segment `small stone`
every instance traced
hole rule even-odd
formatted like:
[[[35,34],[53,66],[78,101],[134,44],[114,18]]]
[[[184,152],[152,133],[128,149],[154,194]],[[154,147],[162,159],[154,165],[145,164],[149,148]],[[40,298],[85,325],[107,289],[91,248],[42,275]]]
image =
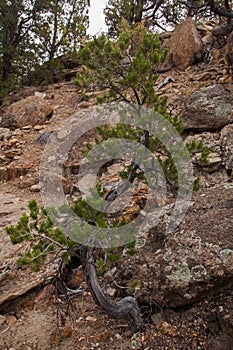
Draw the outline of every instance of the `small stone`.
[[[35,97],[40,97],[38,98],[44,99],[46,97],[46,93],[43,93],[36,91],[34,94]]]
[[[9,316],[7,316],[7,322],[9,326],[13,326],[17,321],[16,317],[11,315]]]
[[[97,322],[97,318],[91,316],[87,316],[86,319],[86,321],[95,322]]]
[[[32,128],[36,131],[39,131],[45,128],[45,125],[36,125]]]
[[[16,145],[19,141],[19,140],[15,138],[11,138],[10,140],[9,138],[8,144],[11,146]]]
[[[122,340],[122,336],[118,333],[116,335],[115,333],[115,338],[118,340]]]
[[[30,191],[35,192],[39,192],[41,189],[41,184],[36,184],[32,186],[31,185]]]
[[[2,139],[7,138],[11,136],[11,132],[10,129],[6,128],[0,128],[0,140],[4,140]]]
[[[73,327],[67,326],[65,327],[64,327],[60,329],[62,339],[63,338],[68,338],[72,336],[73,329],[71,328]]]
[[[116,289],[109,287],[108,287],[106,291],[109,296],[113,297],[115,295],[116,291]]]
[[[31,130],[32,128],[32,126],[30,125],[25,125],[27,126],[23,126],[22,129],[25,130]]]
[[[6,322],[6,317],[2,315],[0,315],[0,326],[4,325]]]
[[[118,268],[114,267],[113,268],[107,271],[104,275],[105,278],[109,278],[108,277],[112,278],[112,276],[116,273],[117,269]]]

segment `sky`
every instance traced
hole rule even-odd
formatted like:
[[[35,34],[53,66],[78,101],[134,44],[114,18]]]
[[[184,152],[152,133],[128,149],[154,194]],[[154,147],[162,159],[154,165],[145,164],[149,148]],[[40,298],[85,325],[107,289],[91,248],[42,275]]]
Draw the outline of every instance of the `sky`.
[[[90,18],[90,25],[88,30],[88,34],[93,35],[95,35],[102,31],[106,31],[107,29],[104,18],[103,10],[106,6],[107,0],[91,0],[90,3],[91,5],[89,14]]]

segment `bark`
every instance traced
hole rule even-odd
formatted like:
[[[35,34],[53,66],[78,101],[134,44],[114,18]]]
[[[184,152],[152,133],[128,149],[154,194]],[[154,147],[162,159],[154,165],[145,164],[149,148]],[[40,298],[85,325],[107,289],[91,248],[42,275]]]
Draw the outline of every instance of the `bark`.
[[[137,302],[135,298],[131,296],[125,297],[119,301],[115,302],[108,298],[104,293],[98,282],[95,267],[93,255],[93,249],[85,246],[81,246],[79,255],[83,268],[86,282],[94,299],[99,306],[111,316],[115,318],[127,320],[133,333],[139,330],[142,326],[143,322]]]
[[[5,53],[4,52],[2,59],[2,75],[1,80],[3,81],[7,81],[9,75],[12,71],[12,57],[13,59],[12,55]]]

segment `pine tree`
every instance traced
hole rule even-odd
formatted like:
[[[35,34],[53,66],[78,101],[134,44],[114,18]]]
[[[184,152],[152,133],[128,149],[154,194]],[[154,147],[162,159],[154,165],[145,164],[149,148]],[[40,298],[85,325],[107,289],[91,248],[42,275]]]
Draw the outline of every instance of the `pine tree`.
[[[38,0],[34,1],[18,0],[2,0],[0,3],[0,76],[1,80],[0,91],[0,97],[6,93],[17,88],[20,84],[24,76],[37,64],[41,64],[46,60],[50,62],[55,57],[67,51],[75,51],[80,41],[85,36],[88,25],[88,16],[89,0]]]

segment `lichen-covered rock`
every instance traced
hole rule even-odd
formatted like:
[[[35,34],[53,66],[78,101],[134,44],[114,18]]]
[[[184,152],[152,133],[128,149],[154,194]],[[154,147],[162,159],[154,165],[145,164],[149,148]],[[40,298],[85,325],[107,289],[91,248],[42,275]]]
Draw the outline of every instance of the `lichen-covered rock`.
[[[219,129],[233,122],[233,95],[231,91],[224,86],[220,84],[216,84],[194,90],[187,99],[185,105],[185,109],[182,118],[183,125],[185,129],[192,129],[202,131],[209,130],[207,131]]]
[[[187,213],[186,218],[180,227],[179,232],[168,236],[165,232],[164,227],[160,224],[150,231],[147,242],[145,245],[131,261],[123,262],[122,267],[115,273],[115,280],[117,275],[127,286],[135,278],[140,281],[140,288],[135,292],[139,301],[143,303],[165,305],[172,307],[187,305],[203,298],[207,295],[212,295],[217,291],[233,288],[233,235],[232,231],[233,203],[233,188],[218,187],[203,191],[201,195],[197,196]]]

